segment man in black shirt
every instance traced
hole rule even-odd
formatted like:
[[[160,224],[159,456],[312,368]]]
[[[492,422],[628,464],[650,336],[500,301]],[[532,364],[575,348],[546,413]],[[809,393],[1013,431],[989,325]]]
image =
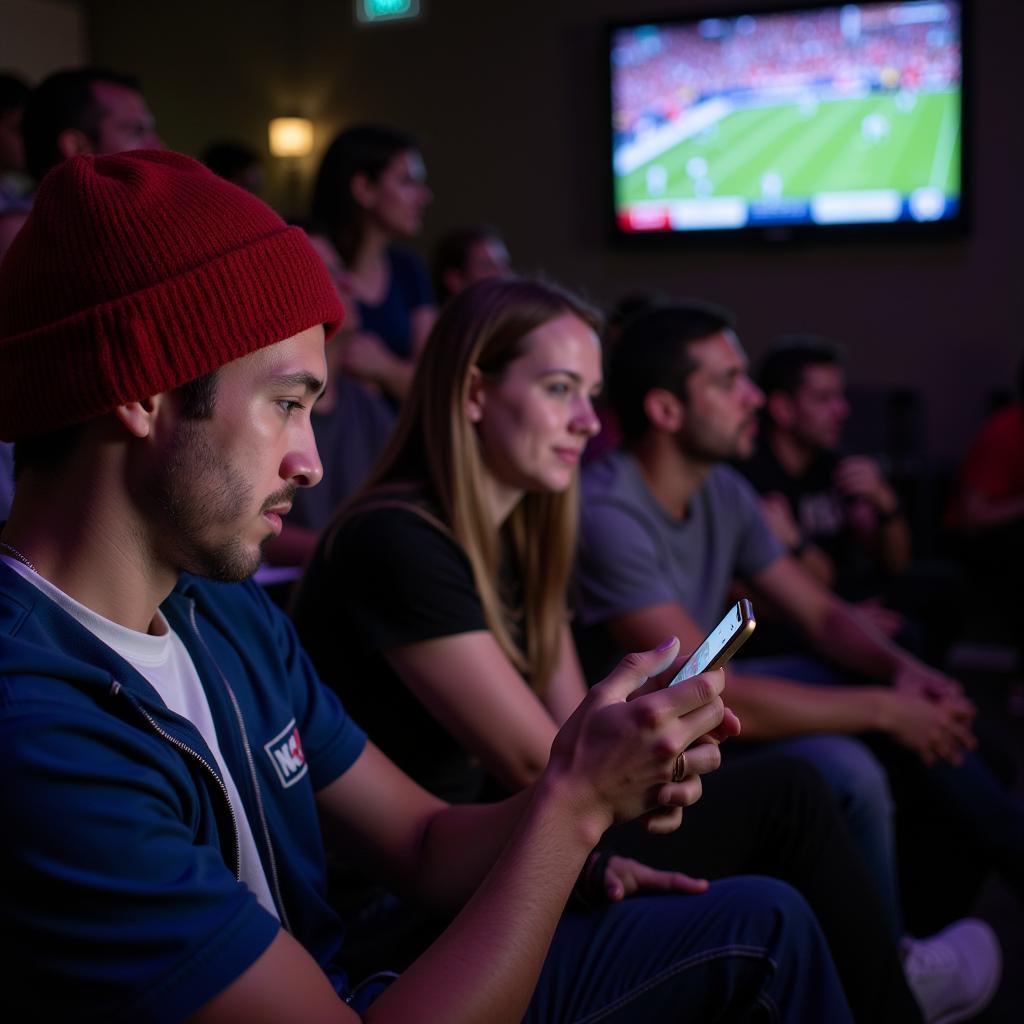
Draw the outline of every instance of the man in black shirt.
[[[904,573],[910,565],[910,535],[897,495],[874,459],[864,455],[838,456],[837,451],[849,412],[841,350],[835,343],[810,334],[779,337],[762,365],[759,382],[765,394],[764,435],[753,458],[739,467],[763,497],[763,508],[777,536],[815,577],[847,599],[860,600],[877,594],[888,580]],[[899,624],[898,616],[874,613],[877,624],[890,634]]]

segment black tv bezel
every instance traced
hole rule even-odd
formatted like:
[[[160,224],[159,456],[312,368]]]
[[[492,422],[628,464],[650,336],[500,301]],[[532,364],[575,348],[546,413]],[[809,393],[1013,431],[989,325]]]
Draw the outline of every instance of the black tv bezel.
[[[971,222],[971,103],[973,87],[971,0],[960,0],[961,81],[960,86],[960,200],[955,216],[937,221],[900,221],[835,224],[808,223],[775,225],[748,225],[736,228],[710,229],[627,231],[621,228],[616,207],[616,181],[614,171],[614,128],[612,42],[616,32],[645,25],[670,26],[693,26],[705,19],[730,19],[748,15],[760,17],[843,7],[843,0],[806,0],[774,3],[751,0],[745,6],[702,10],[680,14],[655,13],[645,17],[634,16],[607,21],[603,37],[605,152],[605,206],[609,237],[615,247],[632,249],[673,248],[703,244],[708,246],[848,241],[878,242],[886,240],[914,242],[961,239],[968,235]],[[911,0],[850,0],[858,3],[915,2]]]

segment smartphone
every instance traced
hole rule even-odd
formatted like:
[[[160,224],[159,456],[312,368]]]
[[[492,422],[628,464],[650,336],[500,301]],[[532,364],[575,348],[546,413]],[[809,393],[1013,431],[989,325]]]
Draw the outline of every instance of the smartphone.
[[[722,666],[728,662],[752,633],[756,625],[751,602],[745,598],[741,598],[709,634],[700,646],[689,658],[669,684],[674,685],[690,677]]]

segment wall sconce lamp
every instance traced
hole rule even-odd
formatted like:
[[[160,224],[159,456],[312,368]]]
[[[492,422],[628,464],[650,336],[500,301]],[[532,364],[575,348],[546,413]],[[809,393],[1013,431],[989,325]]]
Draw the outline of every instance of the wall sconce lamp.
[[[289,116],[271,119],[268,128],[270,153],[274,156],[286,160],[286,206],[284,213],[287,218],[297,216],[300,186],[299,160],[313,152],[314,128],[312,121],[306,118]]]
[[[294,158],[307,156],[312,152],[314,137],[313,123],[309,119],[300,117],[276,117],[269,122],[269,146],[271,154],[276,157],[289,157]]]

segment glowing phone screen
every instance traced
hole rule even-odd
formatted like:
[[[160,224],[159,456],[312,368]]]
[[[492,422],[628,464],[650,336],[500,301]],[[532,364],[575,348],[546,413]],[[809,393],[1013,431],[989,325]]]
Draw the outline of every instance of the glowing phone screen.
[[[712,661],[727,644],[736,632],[744,628],[745,624],[739,604],[736,604],[726,615],[682,667],[669,685],[674,685],[686,679],[703,672]]]

